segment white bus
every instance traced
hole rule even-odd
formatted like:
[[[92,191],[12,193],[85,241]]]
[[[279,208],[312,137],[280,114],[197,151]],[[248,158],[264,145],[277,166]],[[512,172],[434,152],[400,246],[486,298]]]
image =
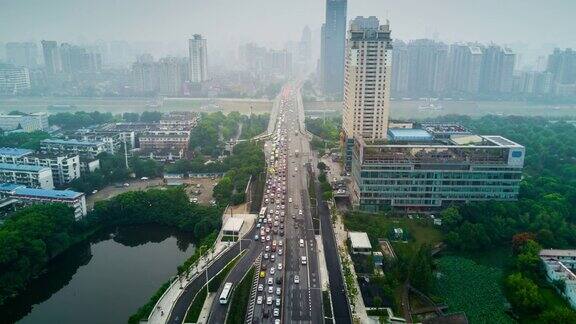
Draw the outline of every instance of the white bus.
[[[230,282],[225,283],[225,284],[219,299],[220,304],[227,304],[229,299],[233,284]]]
[[[261,208],[259,215],[260,218],[264,218],[266,216],[266,212],[267,206],[266,208],[265,206]]]

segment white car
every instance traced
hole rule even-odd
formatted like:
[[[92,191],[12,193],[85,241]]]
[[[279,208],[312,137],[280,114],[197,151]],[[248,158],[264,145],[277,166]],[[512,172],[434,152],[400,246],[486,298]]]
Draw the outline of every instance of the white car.
[[[279,307],[281,304],[281,298],[276,298],[275,302],[275,306]]]
[[[269,269],[271,270],[269,271],[270,275],[274,275],[275,273],[275,268],[273,267]]]
[[[258,289],[257,287],[258,292],[262,292],[264,289],[264,285],[262,284],[258,284]]]
[[[282,263],[279,263],[277,267],[279,269],[277,270],[282,270],[283,266]]]
[[[299,215],[303,215],[303,213],[301,209],[300,209],[298,213]]]
[[[278,253],[277,251],[278,255],[282,255],[283,253],[283,249],[278,249]]]
[[[281,294],[281,289],[282,288],[278,287],[276,289],[276,295],[280,296]]]
[[[274,284],[274,281],[272,277],[270,277],[269,279],[268,277],[267,283],[270,287],[271,286]]]
[[[273,313],[274,317],[278,317],[280,316],[280,312],[279,308],[274,308],[274,309]]]
[[[288,199],[289,204],[290,203],[292,203],[292,201],[293,201],[291,197]]]
[[[300,282],[300,280],[299,275],[295,275],[294,278],[294,282],[295,284],[299,284]]]
[[[260,305],[263,303],[263,296],[258,296],[256,302],[259,306]]]
[[[272,297],[270,296],[268,296],[266,300],[266,304],[268,305],[272,305]]]
[[[273,286],[269,286],[268,289],[268,294],[273,294],[274,290]]]

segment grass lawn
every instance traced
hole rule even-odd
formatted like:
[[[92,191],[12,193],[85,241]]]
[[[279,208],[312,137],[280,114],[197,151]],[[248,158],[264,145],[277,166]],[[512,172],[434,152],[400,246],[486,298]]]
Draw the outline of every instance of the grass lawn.
[[[442,241],[443,236],[439,229],[434,227],[425,220],[420,219],[398,218],[394,218],[378,214],[350,213],[343,218],[347,230],[367,232],[374,250],[379,250],[378,241],[379,238],[388,238],[391,231],[395,228],[401,228],[409,233],[409,239],[407,243],[401,242],[391,242],[397,254],[401,254],[410,255],[416,251],[422,243],[436,244]]]

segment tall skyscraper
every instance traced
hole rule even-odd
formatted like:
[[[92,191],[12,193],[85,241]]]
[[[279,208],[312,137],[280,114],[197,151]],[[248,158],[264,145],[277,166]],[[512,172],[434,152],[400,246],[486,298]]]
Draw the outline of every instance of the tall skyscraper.
[[[399,95],[403,96],[408,95],[408,70],[409,66],[408,59],[408,48],[406,43],[400,40],[394,40],[393,44],[392,67],[391,94],[397,96],[395,95]]]
[[[430,96],[444,92],[446,88],[447,73],[446,73],[448,54],[448,46],[442,43],[427,39],[420,39],[418,40],[410,41],[407,46],[407,56],[408,66],[407,70],[408,86],[408,91],[411,95],[422,96]]]
[[[6,54],[6,61],[18,67],[22,67],[33,68],[37,67],[38,49],[36,43],[26,42],[22,43],[16,42],[10,42],[5,44]]]
[[[476,44],[464,44],[458,43],[450,45],[450,55],[449,82],[450,88],[458,92],[475,95],[479,93],[480,85],[481,73],[483,54],[481,47]]]
[[[346,48],[345,75],[344,79],[343,128],[346,138],[351,141],[356,134],[369,140],[386,139],[388,127],[390,90],[392,71],[391,67],[392,51],[392,42],[390,36],[391,31],[389,25],[380,25],[376,17],[356,17],[350,24]]]
[[[553,82],[556,84],[572,84],[576,83],[576,51],[570,48],[563,50],[557,48],[548,58],[548,62],[547,71],[553,74]]]
[[[182,86],[184,81],[182,78],[183,74],[181,70],[187,66],[179,59],[175,57],[167,57],[159,60],[158,64],[159,80],[159,89],[161,94],[166,95],[175,96],[180,94],[182,90]]]
[[[40,43],[42,43],[44,62],[45,67],[47,73],[52,75],[61,72],[61,64],[59,51],[58,46],[56,41],[48,41],[44,40]]]
[[[208,77],[207,64],[207,43],[205,38],[198,34],[194,34],[192,39],[189,39],[189,48],[190,70],[190,74],[191,82],[196,83],[200,83],[206,81]]]
[[[309,27],[307,26],[306,25],[302,32],[301,39],[299,45],[299,53],[300,59],[304,64],[306,68],[309,68],[310,63],[312,59],[312,33]]]
[[[344,73],[346,25],[347,0],[326,0],[326,13],[325,22],[323,26],[322,33],[321,70],[322,74],[321,78],[323,87],[325,94],[334,96],[338,98],[342,97],[344,82]]]
[[[493,44],[486,47],[483,52],[481,81],[480,90],[484,93],[510,93],[512,90],[513,73],[516,59],[514,52],[510,49],[504,48]]]

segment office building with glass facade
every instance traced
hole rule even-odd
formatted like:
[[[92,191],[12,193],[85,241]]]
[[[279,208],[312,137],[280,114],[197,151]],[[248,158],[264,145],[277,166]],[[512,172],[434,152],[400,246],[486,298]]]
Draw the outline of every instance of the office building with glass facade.
[[[453,203],[490,200],[505,201],[517,200],[524,161],[525,147],[500,136],[481,136],[473,134],[459,125],[451,124],[424,124],[415,129],[389,129],[388,140],[371,141],[358,136],[354,138],[351,169],[352,174],[351,199],[354,208],[369,211],[377,211],[392,208],[410,212],[427,211],[448,206]]]

